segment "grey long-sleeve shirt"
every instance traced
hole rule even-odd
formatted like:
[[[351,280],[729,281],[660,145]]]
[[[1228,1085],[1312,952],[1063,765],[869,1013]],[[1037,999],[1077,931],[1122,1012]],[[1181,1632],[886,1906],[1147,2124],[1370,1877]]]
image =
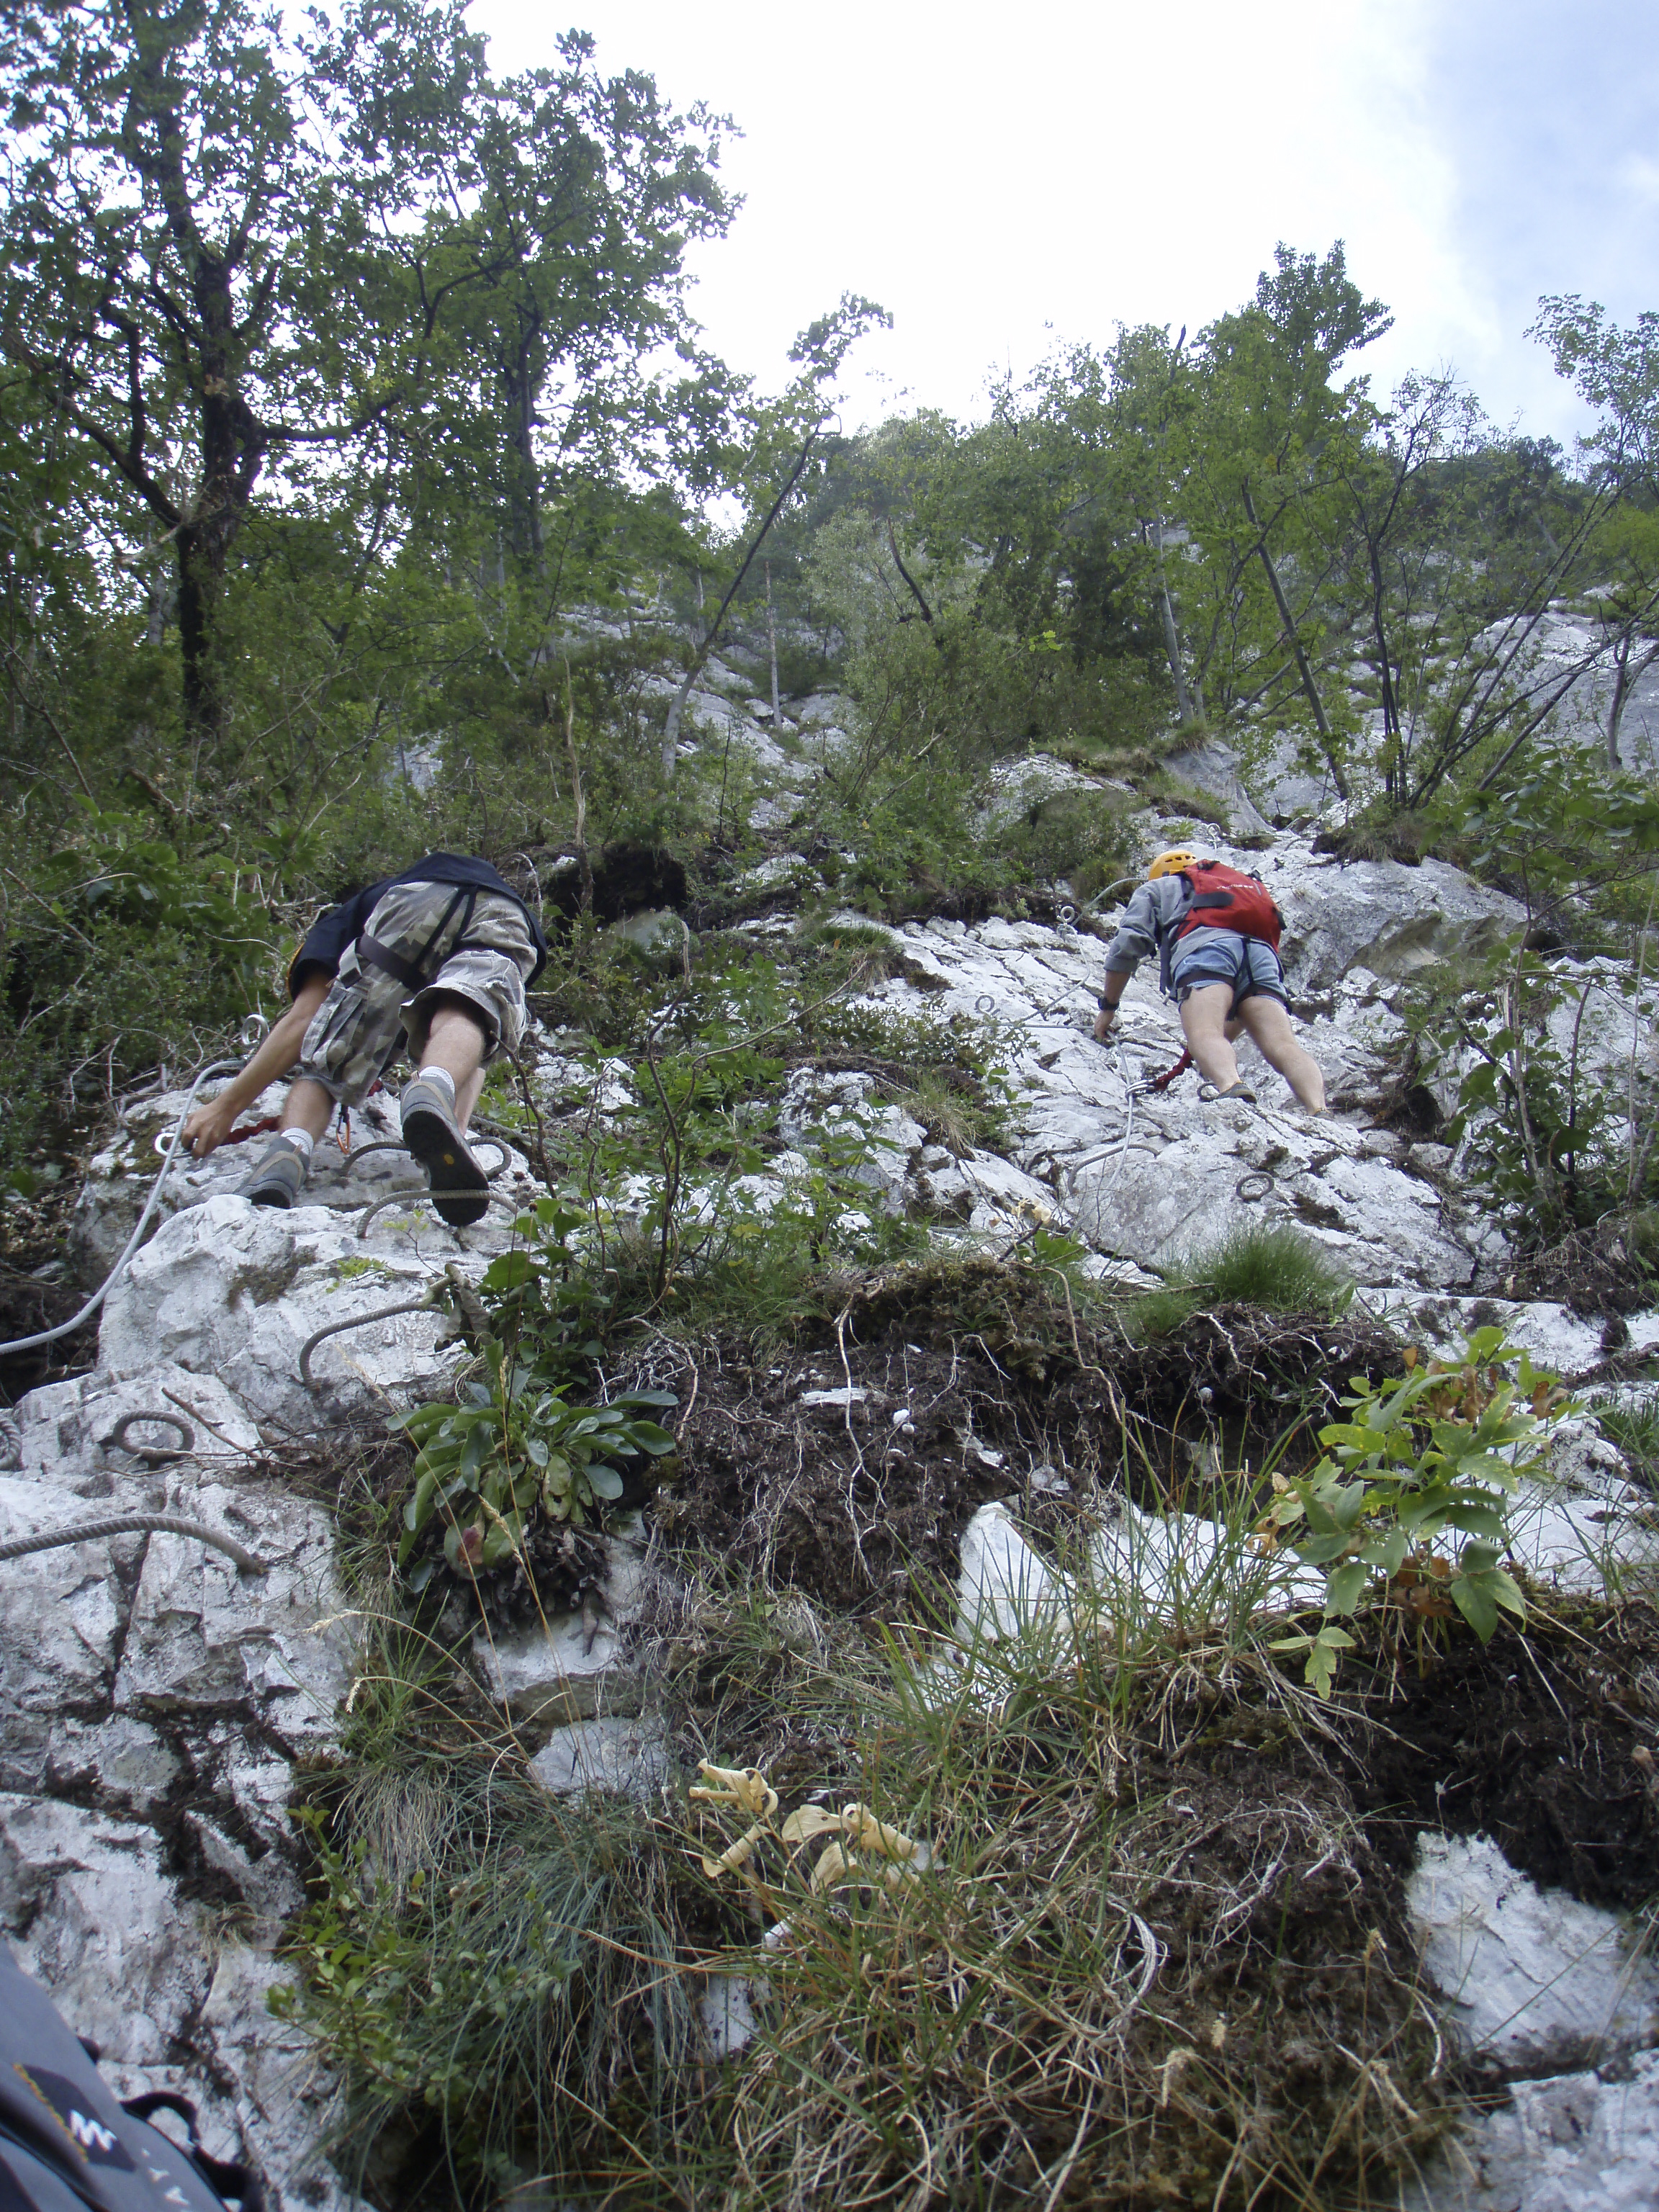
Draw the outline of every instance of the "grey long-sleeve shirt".
[[[1141,884],[1130,899],[1104,963],[1107,975],[1133,973],[1142,959],[1157,953],[1160,964],[1159,987],[1166,995],[1174,995],[1170,971],[1171,954],[1176,934],[1189,909],[1194,890],[1183,876],[1171,873]],[[1194,950],[1238,933],[1204,924],[1181,939],[1183,951]]]

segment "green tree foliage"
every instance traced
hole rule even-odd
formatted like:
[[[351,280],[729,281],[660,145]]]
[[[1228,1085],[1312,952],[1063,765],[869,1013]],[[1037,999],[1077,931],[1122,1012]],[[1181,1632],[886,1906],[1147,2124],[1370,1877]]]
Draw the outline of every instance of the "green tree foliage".
[[[718,149],[706,116],[677,117],[644,77],[600,78],[585,38],[563,40],[561,68],[496,82],[459,9],[431,0],[358,0],[335,21],[318,12],[297,24],[238,0],[78,6],[49,0],[15,16],[0,53],[0,77],[17,147],[0,235],[5,349],[103,479],[112,520],[125,532],[141,520],[173,550],[185,722],[206,747],[220,740],[228,708],[221,607],[229,564],[263,485],[282,503],[338,502],[349,471],[362,539],[374,546],[396,504],[415,514],[461,489],[506,509],[520,548],[539,554],[544,541],[534,429],[550,409],[562,447],[613,445],[644,416],[670,416],[637,366],[641,351],[686,337],[678,287],[684,243],[722,228],[728,212],[711,169]]]

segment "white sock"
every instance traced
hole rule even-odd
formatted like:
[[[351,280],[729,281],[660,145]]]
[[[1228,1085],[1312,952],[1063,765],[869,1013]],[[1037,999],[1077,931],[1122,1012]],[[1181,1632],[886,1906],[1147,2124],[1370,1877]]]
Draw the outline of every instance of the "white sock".
[[[281,1132],[283,1141],[289,1143],[307,1162],[312,1158],[315,1140],[308,1130],[296,1127]]]
[[[452,1106],[455,1104],[456,1089],[453,1077],[446,1068],[434,1065],[424,1065],[417,1070],[416,1080],[438,1083],[447,1092]]]

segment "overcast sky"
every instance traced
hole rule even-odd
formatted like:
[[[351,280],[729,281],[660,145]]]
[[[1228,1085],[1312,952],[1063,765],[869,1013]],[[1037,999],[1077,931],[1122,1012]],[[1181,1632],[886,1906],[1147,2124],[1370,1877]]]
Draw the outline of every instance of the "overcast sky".
[[[681,0],[590,0],[575,21],[595,35],[602,66],[648,70],[677,105],[702,99],[735,120],[723,173],[746,202],[727,240],[698,252],[696,311],[717,350],[775,389],[794,333],[850,289],[891,310],[895,330],[863,343],[845,384],[847,428],[917,404],[978,417],[993,368],[1023,374],[1057,341],[1109,342],[1117,322],[1200,325],[1248,297],[1280,238],[1305,252],[1346,240],[1351,273],[1396,313],[1395,330],[1357,361],[1385,389],[1408,368],[1455,365],[1500,421],[1569,439],[1583,418],[1525,331],[1541,293],[1575,291],[1600,299],[1624,322],[1659,304],[1659,49],[1653,0],[1104,0],[919,5],[919,0],[690,9]],[[475,0],[470,20],[489,34],[498,70],[547,61],[562,18],[526,0]]]

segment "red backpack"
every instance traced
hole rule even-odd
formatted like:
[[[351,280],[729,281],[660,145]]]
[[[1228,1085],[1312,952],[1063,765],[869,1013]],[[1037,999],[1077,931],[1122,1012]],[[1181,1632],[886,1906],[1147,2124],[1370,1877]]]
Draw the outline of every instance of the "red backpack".
[[[1216,860],[1194,861],[1178,872],[1194,890],[1191,907],[1176,933],[1177,939],[1200,927],[1222,927],[1265,942],[1277,952],[1284,921],[1261,879]]]

